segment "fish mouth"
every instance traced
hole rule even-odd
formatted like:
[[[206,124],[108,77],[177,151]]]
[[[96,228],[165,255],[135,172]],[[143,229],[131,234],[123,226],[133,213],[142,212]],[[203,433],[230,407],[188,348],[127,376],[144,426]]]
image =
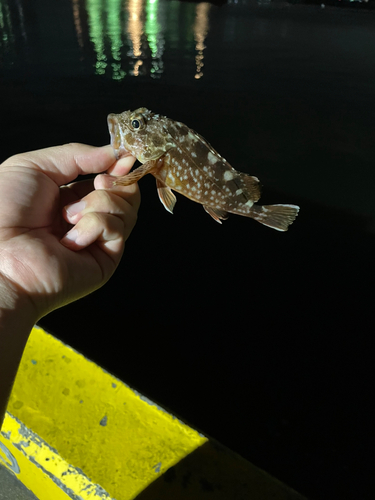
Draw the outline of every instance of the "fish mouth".
[[[130,151],[127,150],[124,145],[124,139],[120,125],[117,116],[112,113],[108,115],[107,120],[111,141],[111,146],[113,147],[117,160],[126,156],[131,155]]]

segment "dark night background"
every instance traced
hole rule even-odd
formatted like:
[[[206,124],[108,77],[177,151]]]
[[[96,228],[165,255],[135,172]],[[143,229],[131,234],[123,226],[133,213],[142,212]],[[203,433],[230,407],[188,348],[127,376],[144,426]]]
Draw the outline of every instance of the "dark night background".
[[[164,0],[63,0],[59,2],[0,0],[0,75],[1,161],[15,153],[74,141],[97,145],[109,143],[106,114],[144,106],[186,124],[204,136],[235,168],[259,177],[264,187],[261,203],[289,203],[301,205],[300,215],[287,233],[279,233],[246,218],[233,215],[219,226],[199,206],[180,196],[172,217],[158,201],[154,179],[149,175],[140,182],[142,201],[138,223],[127,244],[123,260],[110,282],[97,292],[42,319],[41,326],[198,429],[216,439],[311,499],[373,499],[373,472],[370,468],[373,388],[373,295],[375,240],[374,162],[375,158],[375,15],[371,4],[337,2],[333,5],[241,0],[220,6]]]

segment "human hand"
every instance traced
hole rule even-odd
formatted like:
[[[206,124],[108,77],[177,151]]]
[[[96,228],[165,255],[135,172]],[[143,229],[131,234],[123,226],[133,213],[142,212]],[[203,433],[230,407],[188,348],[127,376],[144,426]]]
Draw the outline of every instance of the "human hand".
[[[34,322],[49,312],[89,293],[103,285],[115,271],[123,252],[125,242],[134,226],[140,201],[140,196],[137,184],[125,187],[113,187],[107,175],[97,175],[95,179],[72,182],[80,175],[105,172],[118,176],[128,174],[136,158],[129,156],[117,161],[111,147],[97,148],[81,144],[68,144],[13,156],[0,165],[0,306],[11,309],[21,302],[23,308],[27,308]]]

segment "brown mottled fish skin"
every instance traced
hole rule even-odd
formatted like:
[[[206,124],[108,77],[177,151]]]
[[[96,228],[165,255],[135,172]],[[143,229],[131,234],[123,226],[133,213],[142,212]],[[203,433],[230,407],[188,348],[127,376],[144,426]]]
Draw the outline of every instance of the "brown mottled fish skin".
[[[253,205],[260,199],[261,187],[257,178],[235,170],[203,137],[183,124],[153,113],[145,108],[140,108],[134,111],[126,111],[120,114],[108,114],[108,125],[111,137],[111,143],[118,158],[130,153],[143,164],[125,176],[117,178],[114,185],[128,185],[138,181],[143,176],[150,173],[156,178],[158,195],[165,208],[172,213],[177,199],[171,190],[178,192],[201,205],[219,223],[231,213],[250,217],[265,225],[280,231],[286,231],[298,214],[299,207],[295,205]]]

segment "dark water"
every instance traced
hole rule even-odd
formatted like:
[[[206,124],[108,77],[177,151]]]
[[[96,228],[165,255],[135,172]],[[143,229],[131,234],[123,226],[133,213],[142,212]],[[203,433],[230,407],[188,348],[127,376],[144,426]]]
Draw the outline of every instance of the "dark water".
[[[41,320],[43,326],[133,386],[310,498],[371,499],[370,472],[373,383],[373,334],[375,227],[375,119],[375,20],[373,11],[272,2],[232,2],[222,6],[174,1],[102,0],[42,1],[0,0],[0,39],[1,159],[18,152],[74,141],[98,145],[108,143],[106,114],[144,106],[186,123],[204,136],[235,168],[258,176],[264,185],[263,203],[293,203],[302,206],[299,218],[285,235],[248,219],[233,216],[220,227],[199,206],[179,196],[174,217],[166,212],[157,198],[154,179],[150,175],[140,182],[143,200],[137,227],[128,243],[119,271],[102,290]]]

